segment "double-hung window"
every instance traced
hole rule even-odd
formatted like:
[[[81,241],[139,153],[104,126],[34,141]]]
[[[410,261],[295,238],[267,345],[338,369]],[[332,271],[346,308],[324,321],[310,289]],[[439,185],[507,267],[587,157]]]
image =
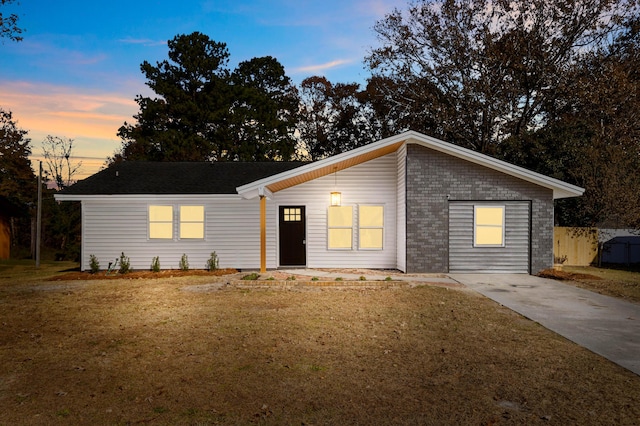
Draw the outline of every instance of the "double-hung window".
[[[148,234],[150,239],[173,239],[173,206],[169,205],[150,205],[148,208],[148,213],[149,223]]]
[[[474,206],[474,247],[504,247],[505,213],[505,206]]]
[[[360,205],[358,210],[359,240],[359,249],[382,250],[383,248],[384,211],[384,206],[366,205]]]
[[[180,239],[204,239],[204,206],[198,205],[180,205],[180,226],[179,231]]]
[[[352,249],[353,231],[353,208],[350,206],[330,206],[328,212],[328,249]]]
[[[149,239],[164,239],[169,240],[174,239],[174,206],[170,205],[149,205],[148,210],[148,233]],[[181,205],[178,209],[178,235],[179,239],[204,239],[204,221],[205,217],[204,210],[204,206]]]

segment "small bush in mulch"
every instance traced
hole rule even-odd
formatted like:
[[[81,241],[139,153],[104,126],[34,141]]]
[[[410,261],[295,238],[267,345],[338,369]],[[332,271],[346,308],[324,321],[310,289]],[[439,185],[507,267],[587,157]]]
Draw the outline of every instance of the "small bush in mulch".
[[[241,280],[258,280],[260,276],[259,274],[254,272],[254,273],[249,274],[242,277]]]

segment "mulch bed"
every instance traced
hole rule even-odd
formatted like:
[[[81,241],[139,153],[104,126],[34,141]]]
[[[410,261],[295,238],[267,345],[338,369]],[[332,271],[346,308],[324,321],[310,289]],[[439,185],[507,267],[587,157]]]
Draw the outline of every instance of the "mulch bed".
[[[87,280],[122,279],[155,279],[179,277],[190,276],[206,276],[217,277],[237,273],[237,269],[219,269],[214,271],[200,270],[165,270],[157,272],[147,271],[135,271],[124,274],[116,273],[106,274],[106,271],[101,271],[94,274],[87,272],[76,271],[54,276],[48,279],[51,281],[64,281]]]

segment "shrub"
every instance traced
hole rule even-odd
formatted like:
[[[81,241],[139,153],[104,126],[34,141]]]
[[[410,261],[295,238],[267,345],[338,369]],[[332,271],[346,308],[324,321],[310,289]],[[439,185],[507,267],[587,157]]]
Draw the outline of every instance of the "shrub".
[[[315,276],[311,278],[311,281],[318,281],[319,279],[319,278]]]
[[[99,262],[96,256],[92,254],[90,256],[90,273],[93,274],[99,272],[100,268]]]
[[[385,279],[385,281],[392,281],[392,278],[389,276],[388,275]]]
[[[254,273],[249,274],[242,277],[241,279],[244,280],[258,280],[259,276],[259,274],[254,272]]]
[[[189,269],[189,265],[188,258],[186,254],[183,254],[180,260],[179,265],[179,269],[184,271],[188,271]]]
[[[359,279],[361,281],[365,281],[367,280],[365,276],[360,276]]]
[[[335,281],[343,281],[343,278],[341,277],[337,277],[336,276]]]
[[[151,268],[150,268],[152,272],[160,272],[160,264],[159,257],[157,256],[152,259]]]
[[[219,260],[217,255],[215,251],[211,253],[210,257],[207,261],[205,267],[208,271],[214,271],[218,269],[219,267]]]
[[[119,273],[124,274],[125,274],[131,271],[130,265],[130,261],[129,257],[125,256],[123,251],[119,259],[120,268],[119,269]]]

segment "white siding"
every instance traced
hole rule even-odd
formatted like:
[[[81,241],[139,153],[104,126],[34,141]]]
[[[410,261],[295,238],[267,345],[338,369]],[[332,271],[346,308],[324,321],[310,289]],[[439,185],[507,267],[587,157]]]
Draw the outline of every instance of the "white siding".
[[[306,205],[306,214],[307,266],[312,268],[327,267],[353,268],[357,267],[376,268],[397,268],[397,241],[396,237],[397,215],[396,199],[397,181],[397,163],[396,154],[394,153],[367,162],[333,174],[289,188],[274,194],[274,202],[278,205]],[[330,202],[330,192],[335,190],[342,192],[342,206],[354,206],[353,250],[329,250],[327,246],[327,212]],[[358,204],[384,205],[384,250],[358,250]],[[273,211],[274,217],[270,217],[270,222],[277,222],[277,209]]]
[[[397,238],[397,269],[406,272],[406,145],[402,145],[397,152],[397,222],[397,232],[396,230]]]
[[[187,254],[191,269],[203,269],[212,251],[216,251],[222,268],[256,269],[260,267],[260,211],[258,198],[247,200],[235,195],[223,196],[176,196],[116,196],[94,197],[83,200],[82,269],[89,270],[89,255],[96,255],[103,270],[123,252],[130,258],[132,269],[148,270],[154,257],[158,255],[162,269],[178,269],[182,253]],[[267,203],[267,268],[278,268],[278,205],[305,205],[306,211],[307,267],[346,267],[397,268],[397,241],[396,237],[397,215],[398,161],[395,153],[337,172],[337,186],[333,174],[276,193]],[[342,205],[354,205],[354,238],[352,250],[327,250],[327,210],[332,189],[342,192]],[[384,250],[358,250],[357,204],[384,205]],[[178,209],[179,205],[205,205],[205,240],[178,240]],[[174,205],[174,240],[149,240],[147,210],[150,204]]]
[[[216,251],[222,267],[249,268],[258,268],[260,260],[259,227],[260,221],[259,199],[244,200],[237,196],[172,196],[165,197],[139,197],[133,198],[111,197],[107,200],[92,199],[83,201],[82,268],[86,270],[89,266],[89,257],[92,253],[97,257],[103,269],[123,252],[130,258],[132,269],[149,269],[153,257],[159,256],[161,269],[177,269],[183,253],[187,255],[191,269],[204,269],[211,252]],[[149,204],[168,204],[176,206],[188,204],[205,206],[205,240],[177,240],[178,214],[174,213],[174,240],[150,240],[147,236],[147,209]],[[269,265],[275,265],[275,228],[273,203],[268,204],[268,244],[267,249]]]

